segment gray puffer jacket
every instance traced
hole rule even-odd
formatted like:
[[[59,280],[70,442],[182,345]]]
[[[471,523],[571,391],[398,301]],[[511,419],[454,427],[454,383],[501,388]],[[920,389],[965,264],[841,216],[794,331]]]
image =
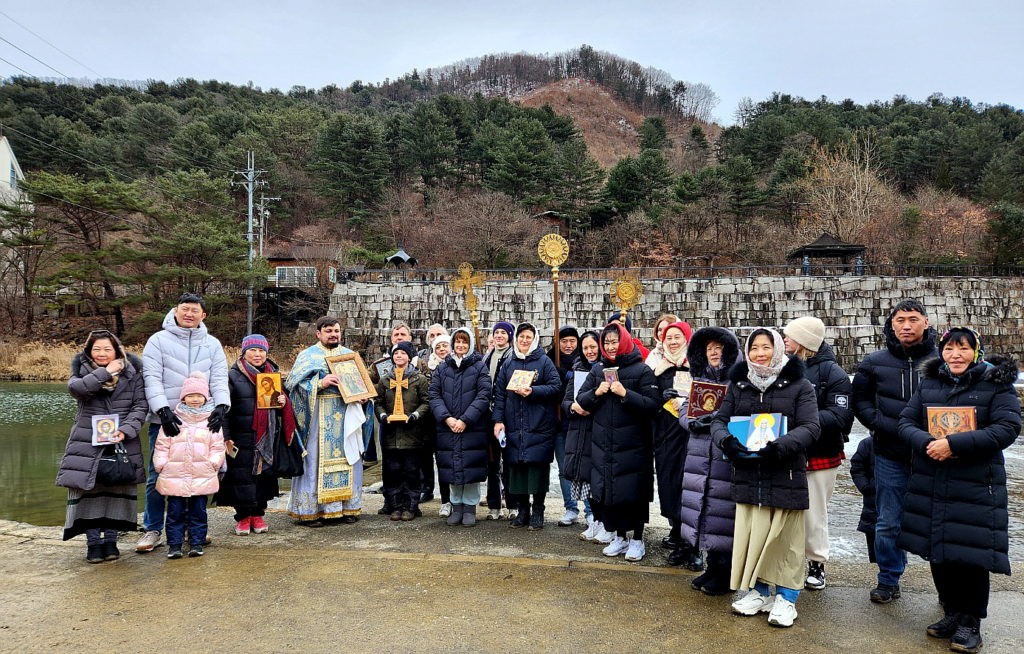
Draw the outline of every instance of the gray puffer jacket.
[[[73,358],[68,386],[70,394],[78,400],[78,409],[58,472],[55,485],[87,491],[95,488],[97,468],[101,453],[105,448],[92,446],[92,415],[114,414],[119,416],[119,430],[125,434],[124,445],[131,459],[137,466],[136,484],[146,482],[140,442],[138,436],[145,421],[148,406],[143,382],[142,363],[136,356],[129,354],[119,382],[112,392],[101,387],[112,378],[104,367],[99,367],[89,373],[84,365],[85,353],[79,353]]]
[[[206,375],[215,404],[230,406],[230,396],[227,361],[220,341],[208,333],[206,326],[202,323],[196,328],[184,328],[177,325],[173,308],[166,316],[162,325],[163,329],[149,338],[143,351],[145,388],[150,413],[148,419],[152,422],[158,422],[156,414],[161,408],[172,407],[171,400],[176,404],[184,381],[193,372],[201,372]]]

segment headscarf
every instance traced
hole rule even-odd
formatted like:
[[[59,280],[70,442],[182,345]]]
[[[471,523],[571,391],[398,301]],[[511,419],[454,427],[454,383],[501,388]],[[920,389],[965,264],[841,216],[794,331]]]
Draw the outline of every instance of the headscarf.
[[[517,341],[519,334],[526,329],[533,331],[535,336],[527,352],[525,353],[521,353],[518,348],[517,342],[512,342],[513,354],[516,358],[524,360],[534,352],[539,346],[539,334],[535,326],[530,323],[524,322],[517,326],[515,330],[515,341]]]
[[[786,353],[783,337],[774,329],[766,328],[757,328],[747,338],[744,349],[748,368],[747,376],[749,381],[762,392],[774,383],[789,359]],[[754,363],[749,356],[751,344],[756,337],[764,334],[769,335],[773,343],[773,354],[772,358],[767,366]]]
[[[460,366],[465,357],[459,356],[456,354],[454,346],[454,339],[457,334],[461,332],[467,335],[469,339],[469,348],[465,356],[471,355],[475,350],[475,339],[471,330],[461,327],[454,330],[451,335],[451,353],[450,355],[456,364],[456,366]]]
[[[654,374],[657,376],[672,367],[681,367],[686,364],[687,356],[687,348],[692,335],[692,330],[689,324],[684,321],[678,321],[671,324],[666,327],[661,342],[662,346],[661,357],[654,367]],[[679,350],[673,355],[664,345],[664,336],[667,336],[669,329],[677,329],[682,333],[685,339]]]
[[[582,367],[586,370],[590,370],[595,362],[600,361],[601,355],[600,346],[601,340],[599,332],[591,330],[587,330],[580,335],[579,342],[579,355],[575,363],[575,367]],[[599,346],[598,355],[594,362],[589,361],[583,353],[583,341],[587,338],[592,338]]]
[[[942,334],[937,344],[937,348],[940,356],[945,345],[956,337],[962,335],[967,337],[968,341],[974,339],[974,357],[968,370],[983,359],[985,354],[984,347],[981,335],[975,330],[969,327],[963,326],[957,326],[951,328]],[[940,370],[954,380],[958,380],[963,373],[959,376],[953,373],[948,364],[943,360]]]
[[[636,346],[626,327],[619,323],[609,323],[602,331],[599,343],[600,351],[602,356],[607,362],[612,363],[622,356],[633,352]],[[604,346],[604,334],[614,331],[618,333],[620,340],[616,351],[613,356],[609,356]]]
[[[442,334],[437,336],[431,344],[430,349],[430,353],[427,364],[428,368],[432,371],[436,369],[439,364],[443,361],[436,353],[436,347],[442,343],[448,343],[451,347],[452,341],[452,337],[446,334]]]

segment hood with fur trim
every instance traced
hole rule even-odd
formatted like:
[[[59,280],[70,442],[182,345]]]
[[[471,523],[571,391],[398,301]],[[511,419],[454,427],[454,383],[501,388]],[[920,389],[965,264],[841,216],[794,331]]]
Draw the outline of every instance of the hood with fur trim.
[[[991,354],[981,362],[973,364],[965,372],[960,381],[969,384],[981,381],[988,381],[995,384],[1006,385],[1013,385],[1018,378],[1019,372],[1016,360],[1010,356]],[[945,378],[941,370],[944,363],[941,357],[933,357],[924,361],[918,366],[923,376],[936,379]]]
[[[698,329],[693,335],[687,347],[687,357],[692,374],[697,377],[706,377],[710,379],[722,379],[735,364],[743,359],[738,338],[730,331],[720,327],[711,326]],[[723,344],[722,365],[716,375],[708,370],[709,366],[706,353],[707,345],[711,340]]]

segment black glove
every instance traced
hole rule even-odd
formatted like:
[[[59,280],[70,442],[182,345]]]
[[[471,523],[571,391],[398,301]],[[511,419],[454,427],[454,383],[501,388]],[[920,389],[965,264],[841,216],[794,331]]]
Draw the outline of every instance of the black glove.
[[[416,413],[408,415],[407,422],[407,424],[410,424],[416,421],[418,417]]]
[[[714,415],[708,413],[707,415],[701,416],[693,420],[689,424],[689,429],[691,433],[705,434],[710,432],[712,424],[714,420]]]
[[[381,412],[378,416],[378,421],[383,425],[387,424],[388,420],[387,422],[388,414],[385,412]]]
[[[178,426],[182,424],[181,420],[173,413],[169,407],[164,407],[158,410],[157,414],[160,420],[164,433],[169,436],[175,436],[179,434],[180,430]]]
[[[229,408],[227,405],[217,405],[211,414],[207,422],[207,427],[211,433],[215,433],[220,432],[223,425],[226,414]]]
[[[667,401],[674,398],[678,398],[680,395],[677,389],[673,388],[669,388],[662,392],[662,400]]]
[[[735,436],[730,436],[722,441],[721,448],[724,453],[733,461],[738,461],[744,459],[750,452],[747,448],[742,445]]]
[[[758,456],[765,461],[768,462],[780,461],[784,458],[780,449],[775,441],[770,441],[762,448],[757,452]]]

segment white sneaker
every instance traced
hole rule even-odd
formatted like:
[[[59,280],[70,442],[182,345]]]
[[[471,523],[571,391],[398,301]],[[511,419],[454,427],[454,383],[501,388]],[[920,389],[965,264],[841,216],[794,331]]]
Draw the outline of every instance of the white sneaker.
[[[603,548],[602,552],[605,556],[612,557],[618,556],[626,552],[629,546],[627,539],[617,536],[616,536],[613,541]]]
[[[628,547],[624,558],[628,561],[638,562],[644,558],[646,552],[644,542],[640,539],[634,539],[630,538],[628,541]]]
[[[442,504],[440,508],[438,513],[439,517],[447,517],[451,515],[452,509],[452,504],[449,502],[447,502]]]
[[[575,509],[566,509],[565,513],[557,523],[561,526],[570,526],[576,524],[579,518],[579,511]]]
[[[755,589],[751,589],[748,593],[738,600],[732,603],[732,608],[735,613],[747,616],[753,616],[761,612],[768,612],[772,610],[775,599],[774,595],[765,596]]]
[[[518,516],[518,509],[502,509],[504,519],[513,520]]]
[[[490,509],[487,514],[485,520],[501,520],[501,513],[499,509]]]
[[[769,614],[768,621],[770,625],[781,627],[791,627],[798,615],[794,603],[780,596],[776,596],[774,603]]]
[[[579,534],[579,539],[586,541],[591,541],[594,537],[597,531],[598,523],[594,519],[592,514],[586,517],[586,521],[589,527],[586,530]]]
[[[616,538],[615,534],[606,530],[601,522],[596,522],[597,527],[592,541],[601,544],[609,544]]]
[[[135,548],[137,552],[149,552],[162,544],[161,531],[146,531],[140,539],[138,540]]]

